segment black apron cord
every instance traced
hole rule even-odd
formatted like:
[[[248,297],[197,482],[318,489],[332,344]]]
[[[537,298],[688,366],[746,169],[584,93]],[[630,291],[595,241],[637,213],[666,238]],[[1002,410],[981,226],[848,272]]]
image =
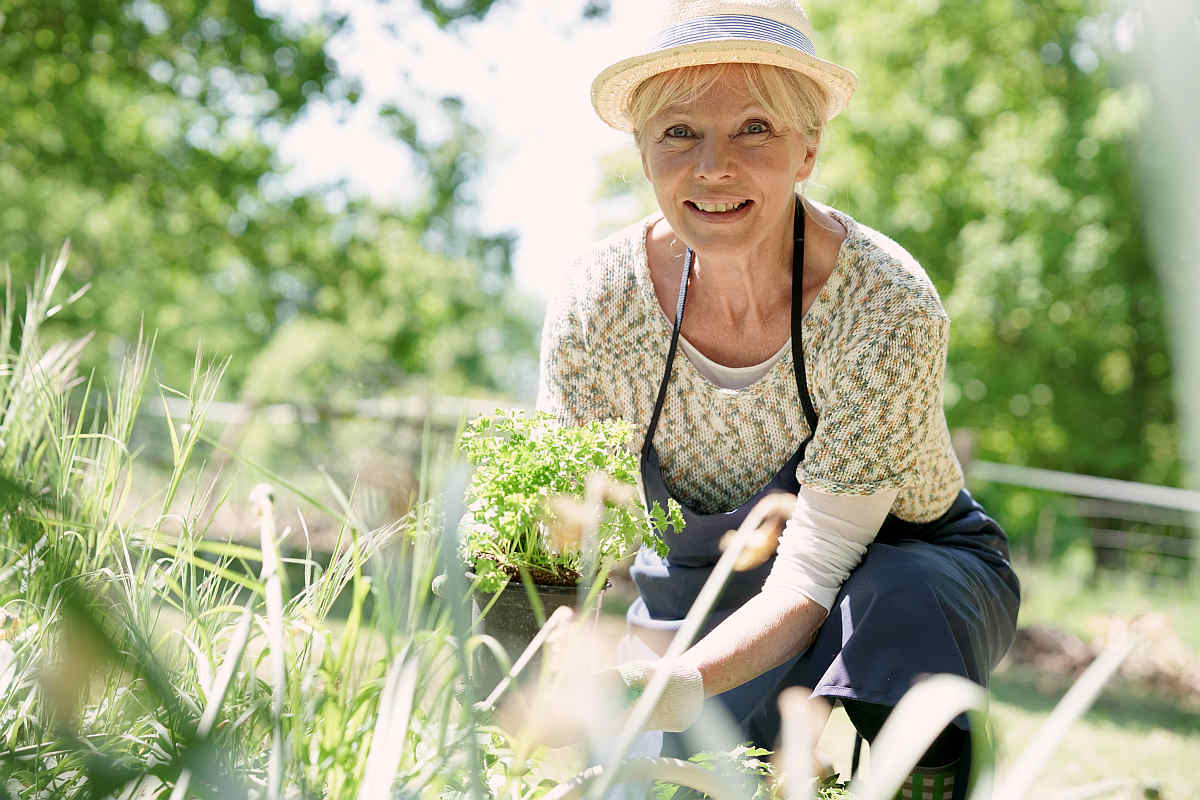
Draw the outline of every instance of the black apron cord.
[[[795,234],[794,244],[791,331],[793,350],[793,364],[798,392],[809,429],[809,440],[814,435],[818,419],[809,394],[804,360],[802,331],[804,241],[806,222],[802,200],[797,196],[794,228]]]
[[[662,409],[664,405],[670,376],[679,340],[689,277],[694,255],[692,249],[688,248],[685,255],[678,296],[675,318],[673,324],[673,331],[666,361],[664,376],[661,382],[652,416],[643,445],[642,452],[644,457],[650,449]]]
[[[804,241],[806,218],[802,199],[797,195],[794,227],[793,274],[791,329],[793,352],[793,365],[798,393],[809,430],[805,443],[813,437],[818,420],[809,392],[804,359],[802,330],[803,324],[802,304],[803,292]],[[669,347],[664,374],[644,441],[642,451],[643,457],[649,452],[665,400],[680,335],[689,277],[694,257],[693,251],[689,247],[685,255],[671,340]]]

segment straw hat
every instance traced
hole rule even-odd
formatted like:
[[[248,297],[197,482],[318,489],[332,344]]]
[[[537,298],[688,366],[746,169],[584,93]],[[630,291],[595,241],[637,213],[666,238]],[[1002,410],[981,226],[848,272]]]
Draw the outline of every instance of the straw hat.
[[[598,115],[609,125],[620,130],[633,131],[633,123],[629,116],[630,99],[637,86],[651,76],[677,68],[709,64],[740,63],[768,64],[801,72],[823,87],[829,95],[828,121],[845,108],[857,85],[856,75],[846,68],[816,56],[812,27],[803,10],[792,0],[742,0],[735,2],[720,0],[665,0],[654,40],[641,53],[617,62],[600,73],[592,84],[591,98]]]

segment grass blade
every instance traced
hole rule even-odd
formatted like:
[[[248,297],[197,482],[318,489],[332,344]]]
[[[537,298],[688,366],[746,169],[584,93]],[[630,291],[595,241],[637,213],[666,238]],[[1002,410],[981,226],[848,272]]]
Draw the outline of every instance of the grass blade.
[[[281,797],[284,762],[282,734],[282,718],[286,681],[283,623],[283,594],[277,548],[272,489],[269,484],[258,484],[251,493],[251,499],[259,516],[262,557],[261,579],[265,587],[272,696],[270,710],[273,728],[268,773],[267,800],[277,800]]]
[[[746,797],[745,786],[716,771],[681,759],[660,757],[645,757],[628,760],[612,767],[593,766],[547,793],[544,800],[574,800],[579,797],[584,786],[601,778],[610,786],[618,780],[650,780],[663,781],[697,790],[713,800],[742,800]]]
[[[911,773],[920,758],[937,737],[961,712],[986,710],[988,700],[986,690],[965,678],[944,674],[933,676],[916,684],[904,695],[889,716],[871,747],[871,768],[869,774],[851,782],[848,792],[858,800],[888,800],[895,796],[906,776]]]
[[[1102,689],[1138,643],[1139,637],[1132,634],[1116,639],[1107,646],[1066,693],[1018,759],[996,796],[998,800],[1019,800],[1028,796],[1036,778],[1064,738],[1069,728],[1093,703]]]
[[[559,627],[570,622],[574,615],[573,609],[568,606],[560,606],[552,614],[549,620],[543,624],[533,639],[509,670],[505,676],[495,687],[485,701],[476,708],[479,712],[493,711],[499,699],[512,682],[516,679],[553,632]]]
[[[369,800],[387,796],[403,756],[414,699],[418,669],[418,661],[408,659],[406,651],[398,656],[389,669],[384,689],[379,703],[377,719],[372,738],[372,744],[358,796],[359,800]]]
[[[669,670],[665,667],[680,657],[691,644],[708,614],[718,598],[742,553],[761,524],[774,516],[790,517],[795,501],[795,495],[777,493],[764,498],[749,512],[717,562],[685,618],[659,662],[661,667],[654,672],[634,706],[609,757],[608,768],[588,793],[588,797],[594,800],[605,797],[616,773],[616,764],[623,758],[646,723],[662,694],[669,678]]]
[[[225,658],[214,679],[213,685],[207,691],[208,700],[197,729],[198,738],[201,742],[208,737],[211,732],[223,703],[233,676],[239,664],[247,643],[251,626],[252,615],[249,606],[246,606],[236,626]],[[191,769],[183,769],[170,796],[170,800],[182,800],[186,799],[191,777]]]

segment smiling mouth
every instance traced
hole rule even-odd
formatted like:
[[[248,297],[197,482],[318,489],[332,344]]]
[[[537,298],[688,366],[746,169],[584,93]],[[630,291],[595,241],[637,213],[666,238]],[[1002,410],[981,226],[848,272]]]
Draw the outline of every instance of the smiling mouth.
[[[749,200],[744,200],[733,203],[726,203],[722,202],[714,203],[695,201],[685,201],[686,204],[706,213],[726,213],[738,210],[748,205],[751,201]]]

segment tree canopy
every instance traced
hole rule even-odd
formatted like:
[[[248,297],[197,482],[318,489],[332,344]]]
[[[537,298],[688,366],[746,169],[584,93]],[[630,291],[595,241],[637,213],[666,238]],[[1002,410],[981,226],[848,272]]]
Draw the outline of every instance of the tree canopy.
[[[820,180],[831,200],[899,241],[918,258],[936,282],[953,321],[946,397],[951,423],[977,430],[979,457],[1169,484],[1180,480],[1162,294],[1150,260],[1131,147],[1145,104],[1145,90],[1125,79],[1120,41],[1131,26],[1105,3],[1071,0],[1042,3],[981,2],[948,4],[909,0],[863,14],[850,13],[843,4],[819,3],[813,10],[817,29],[831,31],[830,48],[859,71],[861,87],[842,122],[833,124]]]
[[[509,236],[483,236],[463,223],[461,188],[473,175],[469,126],[455,125],[456,135],[432,142],[399,108],[386,111],[430,178],[431,195],[414,209],[387,209],[356,198],[344,208],[328,206],[319,191],[296,194],[283,189],[276,145],[282,132],[316,98],[343,105],[354,104],[359,91],[328,56],[328,43],[346,21],[330,14],[306,24],[265,14],[252,0],[100,0],[6,0],[0,6],[0,259],[11,266],[15,286],[27,285],[36,264],[68,238],[73,242],[69,279],[91,291],[60,314],[59,329],[66,335],[96,330],[100,343],[90,353],[118,355],[140,326],[158,332],[159,366],[167,383],[184,384],[197,347],[231,359],[227,390],[236,390],[262,363],[262,352],[280,353],[282,335],[294,346],[301,332],[340,328],[356,347],[320,349],[318,336],[289,357],[292,377],[335,361],[343,373],[363,372],[388,385],[416,376],[454,386],[502,387],[517,355],[529,358],[534,337],[528,312],[508,302]],[[422,3],[441,23],[485,13],[491,0],[445,10],[440,3]],[[256,388],[275,400],[298,389],[289,383],[266,387],[260,377]],[[443,106],[448,115],[460,113],[452,97]]]

